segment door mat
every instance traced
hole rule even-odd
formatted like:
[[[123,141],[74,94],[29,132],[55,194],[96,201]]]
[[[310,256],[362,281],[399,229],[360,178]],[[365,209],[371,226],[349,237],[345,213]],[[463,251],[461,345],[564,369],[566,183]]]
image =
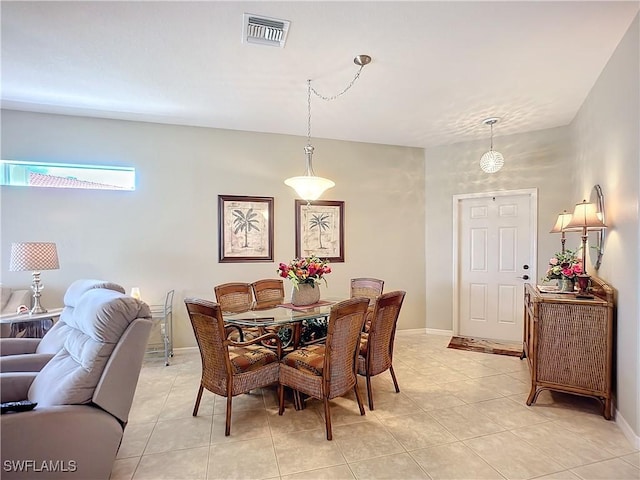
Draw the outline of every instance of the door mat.
[[[513,356],[521,356],[522,352],[522,343],[494,341],[487,339],[467,337],[453,336],[448,346],[448,348],[495,354]]]

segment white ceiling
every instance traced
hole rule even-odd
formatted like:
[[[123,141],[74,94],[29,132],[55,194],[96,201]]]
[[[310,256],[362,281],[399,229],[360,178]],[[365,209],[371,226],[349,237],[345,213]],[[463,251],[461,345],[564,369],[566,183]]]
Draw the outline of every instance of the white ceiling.
[[[189,2],[1,2],[2,108],[298,135],[307,136],[307,78],[322,95],[331,96],[345,88],[358,70],[352,59],[358,54],[368,54],[374,59],[351,90],[331,103],[312,97],[312,136],[374,143],[426,147],[484,138],[490,133],[481,120],[491,116],[501,117],[495,136],[563,126],[572,120],[639,9],[639,1],[495,2],[229,2],[211,1]],[[244,12],[289,20],[292,26],[284,49],[243,43],[241,37]]]

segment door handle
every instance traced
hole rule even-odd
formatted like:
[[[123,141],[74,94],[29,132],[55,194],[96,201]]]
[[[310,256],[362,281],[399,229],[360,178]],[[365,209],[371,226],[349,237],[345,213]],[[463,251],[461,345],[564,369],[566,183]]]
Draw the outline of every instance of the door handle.
[[[525,274],[526,275],[524,275],[521,277],[515,277],[517,278],[525,280],[529,280],[529,276]]]

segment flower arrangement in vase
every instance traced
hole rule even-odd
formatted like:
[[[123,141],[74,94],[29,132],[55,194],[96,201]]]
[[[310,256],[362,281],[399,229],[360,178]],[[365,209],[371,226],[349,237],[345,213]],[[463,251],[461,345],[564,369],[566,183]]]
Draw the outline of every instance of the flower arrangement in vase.
[[[326,284],[326,280],[325,275],[331,273],[331,268],[328,260],[323,260],[316,256],[310,256],[308,257],[296,258],[288,264],[280,263],[277,272],[280,277],[289,279],[293,283],[292,300],[292,304],[297,305],[307,305],[319,302],[320,295],[319,288],[315,287],[322,281]]]
[[[583,273],[582,261],[577,255],[580,249],[574,250],[567,249],[563,252],[557,252],[549,261],[549,266],[542,280],[547,281],[554,279],[558,279],[560,288],[562,290],[572,291],[577,276]]]

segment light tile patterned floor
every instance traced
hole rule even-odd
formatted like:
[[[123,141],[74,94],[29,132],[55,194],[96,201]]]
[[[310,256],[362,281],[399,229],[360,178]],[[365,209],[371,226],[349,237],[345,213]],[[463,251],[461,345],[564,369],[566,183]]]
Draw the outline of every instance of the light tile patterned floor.
[[[231,436],[224,437],[225,399],[205,391],[197,418],[191,413],[200,378],[200,358],[197,351],[179,351],[167,368],[161,359],[145,360],[124,438],[112,474],[112,479],[189,479],[530,479],[640,479],[640,453],[631,446],[613,421],[605,421],[595,400],[544,391],[535,406],[524,405],[529,390],[527,362],[513,357],[446,349],[450,337],[398,333],[396,340],[394,365],[402,393],[396,394],[388,372],[374,378],[375,410],[360,416],[353,396],[332,401],[333,441],[326,441],[321,402],[311,400],[305,410],[295,411],[290,403],[282,417],[277,414],[276,389],[266,389],[234,398]],[[359,384],[366,401],[364,382]]]

